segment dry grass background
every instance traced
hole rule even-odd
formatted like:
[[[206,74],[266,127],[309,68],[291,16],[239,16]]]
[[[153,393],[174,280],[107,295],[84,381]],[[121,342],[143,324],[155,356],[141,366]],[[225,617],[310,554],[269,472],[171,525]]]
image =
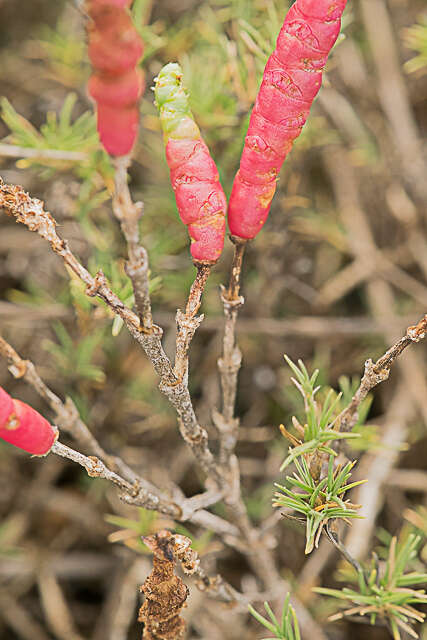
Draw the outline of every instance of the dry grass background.
[[[426,7],[422,0],[355,0],[345,30],[347,38],[336,48],[325,85],[313,110],[313,123],[285,166],[269,222],[247,252],[242,288],[246,301],[238,322],[238,337],[243,356],[237,410],[242,424],[237,452],[241,461],[243,491],[256,526],[273,525],[270,498],[285,448],[276,428],[296,410],[282,353],[321,369],[322,381],[335,386],[340,375],[361,375],[365,358],[378,356],[427,310],[426,168],[427,86],[425,73],[406,74],[403,64],[414,54],[405,45],[404,33]],[[136,619],[138,588],[151,568],[149,556],[142,553],[130,524],[106,522],[106,513],[137,521],[139,534],[151,531],[165,524],[121,503],[114,488],[60,459],[35,460],[3,446],[0,450],[0,638],[10,640],[132,640],[142,634]],[[102,308],[87,309],[76,292],[70,294],[64,267],[40,240],[4,216],[0,218],[0,330],[23,356],[36,362],[44,379],[60,396],[72,395],[101,444],[164,487],[172,479],[190,496],[202,489],[201,476],[189,451],[181,443],[172,412],[157,390],[155,374],[124,330],[113,340],[110,319]],[[237,164],[246,114],[257,86],[257,50],[239,34],[244,17],[261,29],[269,2],[164,2],[144,5],[153,27],[146,33],[152,48],[146,62],[149,83],[164,62],[179,57],[191,75],[195,111],[212,147],[228,190]],[[357,475],[370,480],[358,493],[367,518],[353,524],[346,541],[354,556],[365,558],[375,545],[378,526],[397,534],[407,511],[427,504],[427,390],[425,344],[407,350],[393,370],[390,381],[376,391],[370,421],[377,426],[377,449],[362,455]],[[0,0],[0,90],[19,112],[39,127],[49,110],[59,111],[69,90],[77,92],[76,114],[90,107],[84,92],[88,66],[80,51],[83,19],[75,5],[64,2]],[[153,294],[154,317],[165,329],[165,349],[173,348],[175,309],[183,304],[192,273],[185,238],[175,216],[151,94],[147,90],[142,109],[142,130],[131,173],[133,194],[147,203],[141,231],[151,259],[152,275],[163,279]],[[76,174],[66,168],[49,176],[1,155],[0,172],[5,181],[19,184],[43,200],[60,221],[61,231],[85,264],[95,250],[96,260],[123,258],[125,249],[107,200],[87,213]],[[275,522],[277,566],[332,640],[387,639],[386,631],[349,622],[328,625],[325,603],[311,593],[310,586],[333,584],[338,557],[325,539],[312,557],[304,558],[304,536],[297,523]],[[204,305],[206,317],[191,347],[191,385],[198,415],[215,443],[210,412],[220,401],[216,360],[220,352],[223,321],[217,285],[226,281],[232,252],[229,244],[207,290]],[[190,638],[263,638],[255,623],[192,589],[186,614]],[[221,572],[236,588],[254,591],[256,586],[244,556],[190,526],[207,569]],[[9,375],[5,362],[0,362],[0,385],[49,416],[47,410],[29,387]],[[249,72],[239,87],[233,70],[240,53]],[[240,46],[223,49],[217,21]],[[66,52],[69,58],[52,58],[52,52]],[[0,137],[9,135],[8,127],[0,123]],[[54,31],[66,39],[66,44],[55,42]],[[223,98],[224,88],[234,81],[233,89]]]

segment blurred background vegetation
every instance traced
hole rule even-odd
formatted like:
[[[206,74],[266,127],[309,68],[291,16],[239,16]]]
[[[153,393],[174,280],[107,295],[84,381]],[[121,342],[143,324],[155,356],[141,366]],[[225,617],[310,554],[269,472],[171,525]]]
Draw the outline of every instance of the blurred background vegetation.
[[[284,166],[268,223],[246,254],[243,285],[244,303],[237,330],[244,361],[240,377],[237,412],[242,423],[239,445],[245,500],[256,524],[272,517],[271,494],[286,447],[276,427],[301,408],[282,354],[320,368],[321,383],[350,391],[367,357],[377,357],[427,310],[426,159],[422,141],[427,129],[427,17],[424,0],[363,0],[348,3],[341,36],[328,64],[324,84],[307,125]],[[159,517],[121,504],[114,490],[62,460],[34,461],[3,444],[0,449],[0,639],[132,639],[141,634],[136,621],[136,585],[143,581],[150,565],[138,537],[166,524]],[[0,77],[1,81],[0,174],[6,182],[16,183],[43,200],[59,222],[60,231],[92,273],[101,266],[117,294],[129,304],[133,294],[124,272],[125,246],[111,209],[112,168],[98,141],[92,107],[85,88],[89,74],[82,3],[62,0],[0,0]],[[130,173],[133,197],[145,203],[141,233],[150,257],[152,300],[155,320],[165,328],[165,350],[173,351],[176,308],[183,305],[195,271],[189,258],[187,234],[177,215],[150,85],[165,62],[178,60],[183,67],[195,117],[217,163],[227,195],[230,191],[263,67],[290,3],[286,0],[162,0],[135,0],[132,13],[146,45],[143,62],[148,86],[141,104],[141,130]],[[62,264],[40,240],[4,216],[0,217],[0,330],[22,355],[35,361],[45,381],[62,397],[71,396],[99,441],[162,486],[176,481],[189,497],[201,489],[201,477],[177,433],[175,416],[157,389],[156,377],[141,351],[102,305],[86,298],[79,282],[70,282]],[[404,355],[390,382],[375,393],[362,447],[364,471],[374,479],[378,452],[391,451],[394,459],[380,489],[381,499],[359,552],[366,554],[378,543],[376,527],[397,535],[405,518],[419,530],[426,529],[427,485],[427,399],[425,349],[421,344],[416,353]],[[304,536],[297,522],[290,520],[279,523],[278,565],[333,640],[386,639],[386,631],[346,622],[327,626],[328,604],[310,591],[312,585],[336,586],[334,553],[320,547],[322,576],[304,557]],[[191,348],[191,388],[201,423],[206,424],[215,447],[210,410],[221,402],[216,364],[221,346],[222,312],[217,286],[227,281],[232,249],[229,242],[209,282],[203,305],[206,318]],[[260,638],[262,633],[254,620],[229,618],[195,592],[188,611],[191,638]],[[245,560],[210,534],[193,528],[190,533],[208,568],[218,568],[234,587],[252,587]],[[0,385],[49,416],[45,406],[25,384],[12,378],[0,361]],[[62,627],[53,608],[64,606]],[[392,429],[396,409],[401,429]],[[58,160],[47,151],[62,150]]]

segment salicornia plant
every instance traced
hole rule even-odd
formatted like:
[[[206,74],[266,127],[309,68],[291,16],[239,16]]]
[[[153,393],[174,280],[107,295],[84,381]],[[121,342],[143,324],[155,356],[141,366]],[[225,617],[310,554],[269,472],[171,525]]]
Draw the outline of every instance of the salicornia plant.
[[[269,618],[268,619],[260,614],[249,604],[249,610],[256,620],[266,628],[274,635],[262,640],[273,640],[277,638],[281,640],[301,640],[298,622],[294,609],[290,604],[290,597],[289,593],[285,600],[282,611],[280,623],[277,619],[267,601],[263,603]]]
[[[191,254],[196,264],[214,264],[219,258],[223,247],[226,224],[225,220],[227,205],[226,198],[219,180],[218,171],[191,112],[188,93],[183,84],[183,75],[180,65],[171,63],[162,68],[155,81],[155,97],[164,135],[167,162],[170,169],[170,176],[181,220],[187,225],[191,241]]]
[[[58,454],[80,464],[91,476],[113,481],[127,506],[142,507],[136,519],[111,514],[106,521],[121,528],[109,540],[121,541],[134,551],[154,553],[154,568],[141,589],[146,598],[140,610],[144,639],[178,640],[184,636],[185,622],[179,615],[190,592],[173,568],[178,559],[187,575],[194,574],[196,585],[210,596],[232,605],[247,603],[248,591],[240,593],[219,575],[210,578],[197,557],[214,534],[246,557],[260,588],[276,596],[282,568],[275,566],[275,547],[264,536],[271,524],[255,529],[250,497],[244,502],[236,445],[239,441],[239,419],[235,411],[241,355],[235,337],[237,314],[245,299],[240,294],[244,249],[266,223],[281,168],[304,126],[322,82],[324,68],[339,34],[347,0],[286,0],[288,11],[281,28],[273,0],[245,3],[238,0],[215,0],[224,10],[216,12],[203,2],[199,15],[217,15],[221,28],[212,30],[219,47],[215,57],[196,49],[197,67],[182,59],[187,83],[194,85],[193,106],[203,131],[220,118],[219,131],[209,135],[224,147],[218,169],[194,119],[181,65],[161,58],[153,63],[155,103],[160,121],[157,125],[143,96],[145,87],[143,61],[145,33],[149,39],[149,57],[158,48],[180,54],[162,32],[147,27],[152,0],[84,0],[89,54],[92,70],[87,89],[95,104],[97,129],[91,112],[71,119],[78,94],[69,94],[58,116],[50,114],[39,132],[5,100],[1,103],[4,121],[13,132],[10,141],[26,150],[28,166],[43,168],[45,178],[53,174],[57,159],[82,182],[74,213],[95,250],[83,266],[57,229],[58,225],[41,201],[0,179],[0,209],[49,242],[54,253],[62,258],[72,278],[70,292],[83,337],[77,342],[67,326],[57,325],[58,344],[45,343],[64,380],[104,385],[108,377],[92,359],[108,332],[94,324],[113,315],[113,337],[125,326],[152,363],[160,388],[176,415],[181,435],[200,468],[204,488],[188,497],[172,480],[181,463],[179,458],[169,479],[149,470],[148,480],[119,458],[107,453],[85,425],[71,400],[63,401],[44,384],[31,361],[24,361],[0,335],[0,354],[7,359],[14,377],[26,377],[54,412],[57,424],[92,455],[87,456],[58,442],[59,430],[26,403],[16,400],[0,387],[0,439],[34,455]],[[335,525],[362,517],[347,493],[365,480],[350,481],[355,463],[348,452],[348,440],[362,446],[368,439],[353,431],[368,415],[371,389],[389,376],[390,366],[409,344],[427,337],[427,315],[375,363],[367,359],[360,386],[343,379],[340,393],[317,386],[319,370],[309,373],[303,362],[284,357],[293,373],[292,381],[304,400],[304,419],[279,428],[288,443],[280,470],[288,475],[276,487],[273,506],[296,514],[305,526],[305,554],[317,547],[323,531],[354,568],[357,588],[317,588],[317,592],[337,599],[344,605],[330,620],[353,617],[388,626],[395,640],[400,640],[402,631],[417,638],[411,624],[425,619],[413,605],[427,603],[427,594],[417,587],[427,581],[427,574],[409,569],[422,537],[411,534],[399,542],[393,537],[382,565],[376,555],[366,571],[341,543]],[[140,221],[144,204],[133,201],[128,184],[132,152],[139,153],[137,142],[142,113],[146,150],[162,134],[177,211],[190,236],[192,261],[198,270],[184,312],[178,309],[174,361],[162,344],[163,329],[153,321],[150,295],[165,273],[151,278],[147,249],[140,243]],[[225,321],[222,354],[218,361],[222,395],[221,410],[210,413],[219,436],[213,448],[193,401],[189,355],[191,342],[204,317],[198,314],[206,281],[223,251],[227,220],[235,248],[228,289],[221,290]],[[266,65],[244,140],[232,134],[256,89],[256,63],[251,70],[232,40],[242,4],[249,12],[270,13],[271,35],[280,32],[274,49],[248,22],[242,23]],[[288,593],[279,618],[265,601],[266,617],[249,605],[250,614],[271,634],[263,640],[301,640],[298,622]],[[135,376],[134,358],[125,358],[123,392],[115,390],[115,398],[136,401],[129,411],[120,401],[115,418],[126,426],[145,405],[151,386]],[[127,243],[127,262],[111,260],[116,231],[101,232],[87,215],[112,196],[112,210]],[[149,215],[144,218],[144,242],[159,261],[180,249],[172,226],[170,234]],[[425,24],[407,30],[407,43],[420,54],[408,66],[419,71],[425,62]],[[237,160],[224,143],[228,135],[243,150],[234,182],[227,170]],[[422,531],[426,529],[425,512],[408,512],[406,517]],[[169,279],[181,280],[179,256],[172,255]],[[217,80],[212,60],[217,60],[225,81],[239,88],[234,92]],[[361,262],[351,242],[340,232],[340,243]],[[187,522],[205,531],[193,538],[181,524]],[[318,624],[306,610],[304,633]],[[346,207],[353,212],[360,210],[356,193]],[[371,259],[381,254],[367,234]],[[136,439],[146,428],[137,422],[130,434]],[[150,182],[151,156],[141,161]],[[409,289],[417,284],[414,277],[402,271]],[[220,178],[232,190],[228,204]],[[57,41],[57,56],[69,46]],[[304,605],[295,598],[296,610],[304,612]],[[133,581],[134,566],[123,585]],[[150,206],[161,210],[159,197]],[[339,111],[353,112],[338,103]],[[5,148],[12,155],[22,151]],[[354,183],[350,174],[344,185]],[[77,60],[84,63],[77,47]]]
[[[97,104],[97,122],[100,139],[107,152],[113,156],[124,156],[132,150],[138,133],[139,123],[139,111],[138,104],[144,88],[143,72],[137,65],[143,54],[143,42],[134,25],[127,7],[131,4],[130,0],[118,0],[110,4],[103,0],[90,0],[87,4],[87,11],[91,20],[88,24],[88,53],[94,70],[88,85],[88,91]]]
[[[267,218],[276,188],[278,175],[285,159],[306,122],[312,104],[321,86],[322,74],[330,52],[340,32],[342,15],[348,0],[336,0],[333,4],[328,0],[297,0],[290,8],[278,37],[275,49],[267,61],[261,86],[251,116],[239,169],[235,178],[229,203],[228,220],[231,234],[243,239],[253,239],[262,228]]]
[[[424,590],[413,588],[418,585],[427,584],[427,573],[415,571],[405,573],[408,566],[415,557],[422,537],[412,534],[399,544],[394,536],[389,545],[387,561],[382,567],[374,554],[370,569],[365,572],[360,569],[354,577],[358,584],[358,590],[345,587],[341,590],[325,588],[315,588],[317,593],[333,597],[341,601],[343,610],[331,616],[330,621],[341,619],[346,616],[356,616],[367,617],[372,625],[376,624],[378,620],[389,627],[394,640],[401,640],[401,631],[414,638],[419,637],[410,625],[415,622],[423,622],[426,615],[414,608],[413,604],[427,604],[427,596]]]

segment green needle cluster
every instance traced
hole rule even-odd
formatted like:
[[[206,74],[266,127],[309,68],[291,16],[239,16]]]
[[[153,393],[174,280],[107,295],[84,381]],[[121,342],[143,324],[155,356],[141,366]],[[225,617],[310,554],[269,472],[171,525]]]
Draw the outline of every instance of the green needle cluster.
[[[407,566],[416,555],[422,537],[411,533],[405,541],[398,545],[395,536],[391,541],[385,566],[381,571],[376,555],[373,557],[372,564],[367,572],[359,571],[357,577],[359,590],[351,589],[346,587],[341,590],[325,588],[315,588],[317,593],[336,598],[343,602],[344,610],[330,617],[331,621],[340,619],[346,616],[357,616],[368,617],[373,626],[379,619],[389,627],[394,640],[401,640],[401,632],[413,638],[419,638],[410,624],[424,621],[425,615],[413,607],[414,604],[427,604],[427,596],[424,590],[413,589],[415,585],[427,584],[427,574],[416,572],[405,573]]]
[[[290,595],[288,594],[284,602],[280,623],[277,619],[267,601],[263,603],[269,618],[268,619],[260,614],[249,604],[249,612],[255,617],[257,621],[269,630],[274,635],[262,640],[273,640],[277,638],[281,640],[301,640],[300,632],[295,612],[293,608],[290,604]]]
[[[344,466],[338,465],[334,471],[334,456],[329,456],[328,475],[318,482],[313,479],[308,464],[303,456],[294,460],[296,472],[286,478],[288,486],[274,484],[280,490],[275,493],[273,505],[277,507],[286,507],[304,515],[306,520],[306,543],[305,554],[310,553],[318,544],[323,528],[329,520],[341,518],[347,521],[353,518],[360,518],[357,512],[358,505],[354,505],[344,498],[345,493],[350,489],[361,484],[366,481],[360,481],[347,484],[348,480],[355,462],[349,462]]]
[[[304,428],[303,438],[300,444],[289,449],[290,453],[282,464],[280,470],[282,471],[301,455],[316,452],[325,453],[335,456],[335,451],[329,446],[330,442],[340,439],[352,439],[359,438],[360,434],[352,433],[342,433],[334,429],[337,420],[334,415],[340,403],[342,393],[334,396],[334,390],[330,390],[322,404],[317,403],[315,396],[321,387],[315,385],[320,370],[317,370],[310,376],[303,362],[299,360],[297,365],[285,355],[284,358],[296,377],[291,379],[304,398],[306,421]]]

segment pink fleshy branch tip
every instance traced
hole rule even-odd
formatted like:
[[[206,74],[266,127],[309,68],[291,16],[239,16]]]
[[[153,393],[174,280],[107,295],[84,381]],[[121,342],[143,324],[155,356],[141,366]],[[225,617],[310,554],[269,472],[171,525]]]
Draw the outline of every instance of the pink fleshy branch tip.
[[[50,424],[45,418],[30,406],[16,399],[12,399],[4,389],[0,388],[0,438],[9,443],[33,455],[47,455],[58,436],[58,429]]]

